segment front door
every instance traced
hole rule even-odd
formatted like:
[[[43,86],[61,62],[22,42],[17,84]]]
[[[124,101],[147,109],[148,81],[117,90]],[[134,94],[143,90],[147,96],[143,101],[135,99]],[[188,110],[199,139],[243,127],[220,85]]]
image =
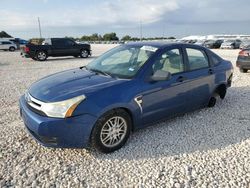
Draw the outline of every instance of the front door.
[[[141,95],[142,103],[142,125],[152,123],[161,119],[169,117],[186,111],[186,107],[188,96],[189,88],[187,82],[188,82],[185,71],[186,67],[184,61],[182,50],[178,48],[174,48],[170,49],[167,49],[162,52],[159,57],[155,59],[154,64],[149,68],[149,72],[148,77],[152,76],[157,70],[160,70],[170,72],[172,76],[169,80],[161,81],[154,82],[149,79],[145,83],[143,87],[143,91]]]

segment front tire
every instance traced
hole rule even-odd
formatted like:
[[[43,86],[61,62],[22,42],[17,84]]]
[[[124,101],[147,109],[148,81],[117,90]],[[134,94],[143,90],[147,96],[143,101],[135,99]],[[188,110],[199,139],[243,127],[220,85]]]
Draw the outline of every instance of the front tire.
[[[15,47],[11,47],[10,46],[9,51],[14,52],[16,50]]]
[[[110,153],[121,148],[126,142],[128,139],[131,131],[132,123],[130,116],[127,112],[121,109],[116,109],[118,110],[113,110],[106,113],[97,121],[92,132],[91,137],[91,143],[94,148],[101,152],[106,153]]]
[[[81,50],[80,55],[81,58],[87,58],[89,56],[89,52],[86,50]]]
[[[47,53],[44,51],[38,51],[36,54],[35,59],[37,59],[39,61],[45,61],[47,58]]]

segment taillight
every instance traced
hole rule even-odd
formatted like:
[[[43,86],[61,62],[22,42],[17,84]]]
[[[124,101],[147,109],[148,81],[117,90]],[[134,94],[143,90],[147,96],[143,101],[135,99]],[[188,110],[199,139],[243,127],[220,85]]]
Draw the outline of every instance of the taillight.
[[[247,57],[250,56],[250,50],[243,50],[239,52],[239,56],[243,56]]]
[[[30,51],[29,47],[25,46],[24,50],[25,52],[29,52]]]

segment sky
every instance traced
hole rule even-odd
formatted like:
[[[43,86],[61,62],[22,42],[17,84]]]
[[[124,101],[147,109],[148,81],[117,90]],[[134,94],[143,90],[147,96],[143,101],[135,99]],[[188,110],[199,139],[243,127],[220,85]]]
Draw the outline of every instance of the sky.
[[[249,0],[168,0],[1,0],[0,17],[0,31],[4,30],[15,37],[27,39],[34,37],[39,37],[38,23],[37,18],[40,17],[43,37],[61,37],[68,36],[79,37],[92,34],[97,33],[102,35],[109,32],[116,32],[119,37],[126,35],[140,37],[140,24],[141,22],[142,33],[143,37],[165,37],[174,36],[178,38],[190,35],[227,34],[250,34],[250,5]]]

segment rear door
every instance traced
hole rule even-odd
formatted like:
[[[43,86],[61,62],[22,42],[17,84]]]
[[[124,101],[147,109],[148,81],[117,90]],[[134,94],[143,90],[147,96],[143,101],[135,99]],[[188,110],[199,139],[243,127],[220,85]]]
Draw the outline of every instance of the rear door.
[[[190,105],[190,110],[198,108],[202,106],[207,105],[209,99],[213,91],[212,91],[214,87],[215,79],[214,71],[210,64],[208,56],[204,50],[200,48],[191,46],[185,48],[185,56],[188,67],[187,75],[186,75],[188,80],[189,80],[188,84],[190,89],[189,94],[188,100],[187,100],[189,107]]]

